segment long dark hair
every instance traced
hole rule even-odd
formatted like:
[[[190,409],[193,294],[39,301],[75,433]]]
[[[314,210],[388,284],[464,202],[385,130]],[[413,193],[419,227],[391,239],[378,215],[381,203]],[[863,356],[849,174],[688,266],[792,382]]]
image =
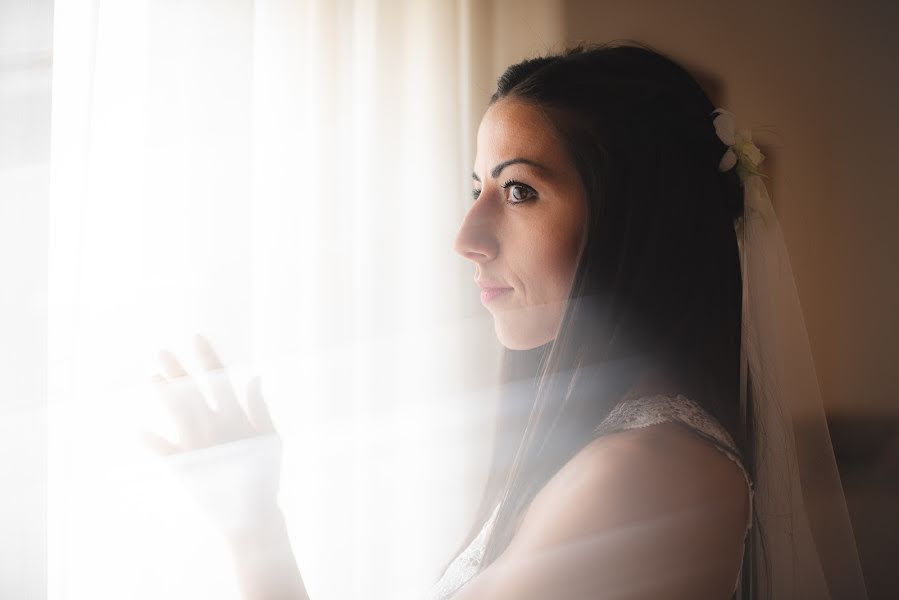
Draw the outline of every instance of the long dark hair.
[[[488,567],[507,547],[527,507],[546,482],[595,435],[593,431],[647,369],[677,383],[671,394],[681,393],[700,404],[728,430],[754,476],[751,426],[739,415],[740,352],[742,283],[734,220],[743,211],[743,194],[736,171],[719,172],[717,165],[727,148],[717,137],[712,123],[715,106],[691,74],[675,62],[641,44],[619,42],[600,45],[582,43],[555,55],[529,59],[509,67],[499,78],[490,104],[505,99],[525,102],[541,110],[556,129],[582,181],[587,201],[587,216],[581,250],[567,305],[554,340],[536,349],[504,352],[500,379],[503,384],[525,381],[531,385],[506,386],[500,405],[491,469],[475,522],[463,546],[470,543],[494,508],[500,504],[480,568]],[[583,377],[584,372],[599,373],[599,377]]]

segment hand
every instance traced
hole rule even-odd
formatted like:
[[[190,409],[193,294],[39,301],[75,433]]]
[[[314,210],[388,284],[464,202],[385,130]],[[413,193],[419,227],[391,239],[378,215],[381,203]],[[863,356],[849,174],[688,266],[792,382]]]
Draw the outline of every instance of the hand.
[[[157,373],[152,376],[152,384],[173,418],[181,443],[175,444],[152,432],[144,432],[144,441],[160,455],[170,455],[221,444],[258,435],[274,433],[275,429],[261,393],[261,380],[255,376],[247,385],[247,414],[240,406],[223,364],[209,342],[198,334],[194,339],[195,349],[208,380],[217,407],[211,408],[190,376],[173,353],[163,350],[159,351],[159,358],[164,376]]]
[[[142,432],[145,443],[163,457],[217,526],[226,534],[232,535],[258,528],[279,514],[277,506],[281,456],[281,440],[275,429],[261,393],[260,378],[254,377],[247,386],[247,413],[242,409],[222,363],[209,342],[199,334],[194,340],[196,351],[209,383],[215,406],[210,406],[192,378],[173,354],[164,350],[158,354],[164,375],[154,374],[152,385],[173,418],[179,441],[175,443],[149,431]]]

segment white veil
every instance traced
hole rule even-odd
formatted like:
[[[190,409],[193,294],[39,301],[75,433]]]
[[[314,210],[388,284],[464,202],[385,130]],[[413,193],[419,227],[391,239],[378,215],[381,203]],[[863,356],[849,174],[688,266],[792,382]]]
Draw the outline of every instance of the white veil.
[[[754,496],[755,514],[749,542],[749,569],[752,597],[782,599],[842,599],[865,600],[867,596],[857,550],[832,446],[811,350],[789,258],[782,232],[758,167],[764,157],[753,143],[749,130],[736,130],[733,115],[726,110],[716,109],[714,124],[720,139],[730,147],[718,167],[724,171],[736,166],[744,189],[744,214],[734,223],[740,250],[743,283],[743,322],[741,374],[741,412],[746,423],[747,409],[754,418],[756,442]]]

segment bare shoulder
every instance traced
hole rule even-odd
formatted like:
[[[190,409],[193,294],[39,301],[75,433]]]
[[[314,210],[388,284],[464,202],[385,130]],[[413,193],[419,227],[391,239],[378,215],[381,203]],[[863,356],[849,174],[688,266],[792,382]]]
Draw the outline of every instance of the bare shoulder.
[[[618,580],[623,587],[639,582],[643,587],[621,597],[656,597],[663,589],[665,597],[729,597],[738,573],[749,507],[747,484],[739,467],[709,442],[680,424],[668,423],[606,435],[591,442],[564,465],[534,499],[507,551],[510,556],[533,556],[552,549],[580,547],[592,574],[582,573],[582,579],[595,575],[604,587]]]
[[[608,494],[609,486],[618,487],[626,492],[652,492],[652,500],[676,506],[710,502],[719,506],[736,506],[748,509],[747,484],[740,467],[710,441],[683,425],[676,423],[665,423],[651,426],[623,431],[597,438],[580,451],[559,473],[559,478],[551,483],[553,488],[563,488],[573,481],[585,486],[584,493],[592,486],[598,494],[597,499],[611,502],[622,499],[619,494]],[[556,489],[547,493],[554,495],[560,490]]]

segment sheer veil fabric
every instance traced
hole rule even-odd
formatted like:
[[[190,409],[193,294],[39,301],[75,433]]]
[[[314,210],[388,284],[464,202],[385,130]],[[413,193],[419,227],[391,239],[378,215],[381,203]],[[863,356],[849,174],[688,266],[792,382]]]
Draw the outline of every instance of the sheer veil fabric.
[[[741,408],[745,419],[748,405],[753,415],[757,439],[755,484],[756,524],[751,534],[748,569],[752,572],[752,598],[867,599],[867,595],[849,515],[833,451],[805,323],[782,231],[757,164],[738,170],[744,188],[744,214],[735,221],[743,278],[743,319],[741,381]],[[738,161],[722,159],[721,170],[727,170]],[[723,111],[727,118],[733,133],[733,116]],[[724,134],[724,143],[733,142]]]

